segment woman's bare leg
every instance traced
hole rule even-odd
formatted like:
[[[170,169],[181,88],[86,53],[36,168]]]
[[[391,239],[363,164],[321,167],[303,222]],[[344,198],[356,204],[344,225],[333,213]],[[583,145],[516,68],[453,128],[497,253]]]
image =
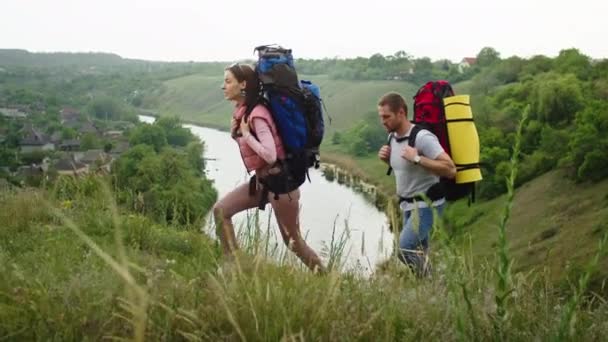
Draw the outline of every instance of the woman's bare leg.
[[[300,191],[298,189],[288,194],[281,194],[277,200],[274,199],[274,194],[269,192],[269,200],[275,212],[275,216],[283,239],[285,243],[299,258],[303,263],[313,271],[324,272],[325,270],[320,259],[316,253],[307,245],[300,232],[299,213],[299,205]]]
[[[216,227],[216,232],[219,236],[223,249],[224,255],[231,255],[238,247],[237,241],[233,224],[231,219],[235,214],[248,209],[257,207],[260,202],[261,196],[261,192],[258,188],[254,196],[250,196],[249,191],[249,183],[245,183],[240,185],[222,198],[214,205],[213,210]]]

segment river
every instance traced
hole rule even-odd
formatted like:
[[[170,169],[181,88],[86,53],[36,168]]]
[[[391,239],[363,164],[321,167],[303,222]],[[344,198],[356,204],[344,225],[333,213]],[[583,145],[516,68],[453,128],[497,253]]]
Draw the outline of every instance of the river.
[[[375,268],[376,264],[388,258],[392,252],[393,238],[389,230],[389,224],[387,216],[366,199],[363,194],[344,184],[326,179],[320,170],[310,169],[310,181],[301,186],[301,230],[310,246],[327,261],[329,248],[333,241],[343,241],[343,262],[345,270],[356,270],[363,273],[371,273]],[[239,184],[247,181],[249,176],[244,167],[236,144],[227,132],[194,125],[184,124],[205,143],[205,164],[207,177],[214,181],[220,198]],[[242,213],[234,217],[235,228],[244,227],[243,222],[255,212],[251,210],[247,213]],[[275,219],[271,215],[270,228],[273,242],[280,241]],[[266,231],[270,206],[268,205],[266,210],[259,215],[260,225]],[[154,117],[140,116],[141,121],[149,123],[154,121]],[[206,230],[211,230],[208,226]]]

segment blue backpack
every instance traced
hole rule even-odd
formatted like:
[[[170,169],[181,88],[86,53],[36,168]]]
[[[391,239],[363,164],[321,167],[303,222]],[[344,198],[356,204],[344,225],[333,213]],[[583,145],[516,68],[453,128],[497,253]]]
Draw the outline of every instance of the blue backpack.
[[[282,140],[286,153],[286,158],[282,162],[298,186],[302,184],[308,175],[308,169],[312,166],[319,168],[320,153],[319,149],[324,133],[323,107],[319,87],[310,81],[303,80],[299,81],[295,68],[291,51],[278,46],[260,46],[255,48],[258,53],[258,61],[256,65],[256,71],[261,83],[262,94],[272,115]]]

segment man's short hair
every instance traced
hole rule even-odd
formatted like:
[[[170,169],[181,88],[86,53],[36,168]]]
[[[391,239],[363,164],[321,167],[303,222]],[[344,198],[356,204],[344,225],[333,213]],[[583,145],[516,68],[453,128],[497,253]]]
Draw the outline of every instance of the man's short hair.
[[[407,106],[403,97],[399,94],[395,92],[389,92],[381,97],[378,103],[378,106],[383,106],[388,105],[389,109],[394,113],[398,113],[399,109],[403,109],[407,116],[408,111]]]

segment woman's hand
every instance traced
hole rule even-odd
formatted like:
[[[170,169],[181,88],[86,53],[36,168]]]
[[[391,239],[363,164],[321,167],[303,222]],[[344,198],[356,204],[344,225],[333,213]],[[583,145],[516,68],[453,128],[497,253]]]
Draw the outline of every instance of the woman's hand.
[[[242,136],[246,136],[246,135],[250,134],[250,129],[248,121],[246,116],[243,116],[241,120],[240,127],[240,132]]]
[[[238,124],[237,120],[233,117],[231,120],[231,128],[230,130],[232,138],[235,139],[238,137]]]

